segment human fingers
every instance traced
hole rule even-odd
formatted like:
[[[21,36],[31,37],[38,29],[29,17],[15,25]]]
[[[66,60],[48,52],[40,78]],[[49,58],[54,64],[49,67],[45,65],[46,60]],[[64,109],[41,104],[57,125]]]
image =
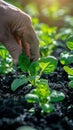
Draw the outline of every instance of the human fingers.
[[[30,46],[28,42],[25,42],[24,46],[25,44],[25,46],[23,50],[28,57],[30,58],[31,57],[30,52]],[[14,35],[14,37],[16,40],[18,45],[22,46],[21,40],[18,36]]]
[[[3,42],[5,46],[9,52],[13,59],[14,63],[14,64],[18,64],[18,58],[19,56],[22,52],[22,48],[19,44],[18,46],[16,39],[11,35],[8,39],[4,40],[4,42]]]
[[[24,30],[23,36],[21,38],[22,45],[24,50],[27,50],[25,51],[30,52],[30,59],[32,60],[36,60],[40,57],[39,46],[39,41],[37,36],[35,32],[33,27],[31,27],[33,26],[29,24],[29,26],[27,26],[27,31],[25,32]],[[27,43],[28,43],[28,44],[27,45]]]

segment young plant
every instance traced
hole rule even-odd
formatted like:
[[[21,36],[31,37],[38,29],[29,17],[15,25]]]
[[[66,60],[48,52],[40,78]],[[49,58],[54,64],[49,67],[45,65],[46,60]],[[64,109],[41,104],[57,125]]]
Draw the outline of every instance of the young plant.
[[[24,54],[20,54],[19,59],[19,65],[22,71],[23,72],[27,72],[28,74],[28,76],[23,76],[23,75],[18,78],[19,82],[20,81],[24,82],[23,81],[23,79],[26,79],[23,84],[24,84],[24,83],[29,81],[31,84],[35,86],[38,80],[40,80],[40,79],[43,73],[44,74],[50,74],[51,73],[56,69],[57,65],[57,59],[56,58],[52,56],[41,58],[37,61],[33,62],[30,62],[29,58]],[[11,86],[12,90],[15,89],[13,90],[17,89],[16,85],[14,88],[14,83],[17,79],[15,79]],[[20,84],[19,83],[18,87],[22,85],[19,85],[22,83],[20,82]]]
[[[59,93],[58,95],[57,91],[54,93],[52,93],[52,91],[49,87],[48,82],[47,80],[42,78],[42,75],[45,74],[49,74],[51,73],[56,69],[57,65],[57,60],[56,58],[52,56],[41,58],[37,61],[31,63],[29,59],[26,55],[22,54],[19,57],[19,64],[22,71],[22,72],[26,72],[29,74],[26,76],[20,76],[19,78],[15,79],[11,85],[12,92],[13,90],[14,92],[17,88],[25,83],[28,83],[28,87],[30,84],[30,86],[34,86],[36,88],[34,89],[33,89],[29,92],[31,93],[26,94],[25,97],[26,100],[31,103],[39,103],[40,106],[42,110],[42,112],[49,112],[53,111],[54,107],[51,103],[52,102],[54,102],[54,97],[58,98],[55,100],[58,101],[60,101],[64,99],[65,95],[64,97],[64,94]],[[58,97],[63,97],[61,98]]]

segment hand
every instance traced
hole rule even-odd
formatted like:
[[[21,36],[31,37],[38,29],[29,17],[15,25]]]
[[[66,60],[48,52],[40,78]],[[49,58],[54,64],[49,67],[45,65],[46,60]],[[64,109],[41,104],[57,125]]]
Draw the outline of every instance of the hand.
[[[0,21],[0,41],[3,43],[10,53],[14,60],[14,63],[17,63],[18,61],[18,57],[21,52],[25,52],[28,57],[33,60],[37,60],[39,57],[39,42],[37,36],[31,23],[31,18],[25,13],[16,7],[1,0],[0,1],[0,18],[1,16]]]

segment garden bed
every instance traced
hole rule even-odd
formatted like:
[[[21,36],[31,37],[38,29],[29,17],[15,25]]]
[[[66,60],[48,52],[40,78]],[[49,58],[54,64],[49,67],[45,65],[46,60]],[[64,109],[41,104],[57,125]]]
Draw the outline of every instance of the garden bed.
[[[56,70],[52,73],[48,75],[43,74],[42,77],[45,79],[47,79],[50,87],[52,89],[58,90],[64,93],[65,94],[65,98],[64,100],[59,102],[60,103],[54,103],[54,107],[55,107],[54,111],[51,113],[47,113],[41,114],[41,111],[39,106],[38,105],[38,104],[27,103],[24,96],[33,88],[27,88],[27,86],[25,85],[23,85],[20,87],[14,92],[12,91],[10,86],[11,86],[12,81],[19,75],[22,73],[19,69],[17,72],[13,72],[9,73],[6,75],[0,75],[0,129],[5,130],[7,129],[12,130],[16,130],[18,127],[23,126],[31,126],[37,130],[72,130],[73,128],[73,89],[69,88],[68,85],[68,81],[69,81],[67,73],[64,71],[63,66],[58,59],[58,64]],[[62,51],[62,48],[58,48],[54,54],[57,58],[59,55],[60,51]],[[31,108],[34,107],[35,109],[35,111],[33,112],[30,111],[30,107]]]

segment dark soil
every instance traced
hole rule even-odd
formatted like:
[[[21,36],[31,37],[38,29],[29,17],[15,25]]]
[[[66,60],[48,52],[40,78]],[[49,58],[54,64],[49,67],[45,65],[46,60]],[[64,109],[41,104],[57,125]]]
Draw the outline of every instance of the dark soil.
[[[15,130],[20,126],[31,126],[35,128],[37,129],[35,130],[69,130],[73,130],[73,89],[70,89],[68,86],[68,78],[66,73],[64,72],[63,67],[60,63],[61,62],[58,62],[58,66],[54,73],[53,73],[49,75],[44,75],[41,77],[48,79],[48,82],[51,89],[55,89],[60,91],[64,93],[66,97],[65,98],[63,101],[54,104],[55,108],[53,112],[51,113],[44,113],[44,115],[41,114],[41,111],[38,105],[32,104],[28,104],[25,100],[24,95],[29,92],[31,88],[29,88],[27,89],[26,85],[20,87],[14,92],[12,92],[10,87],[12,82],[20,73],[19,71],[15,73],[8,73],[5,77],[4,75],[0,75],[0,130],[4,130],[8,129],[11,130]],[[30,112],[29,109],[31,108],[33,107],[35,108],[35,112]],[[60,51],[56,53],[58,54],[55,56],[59,56],[59,52],[63,50],[60,47]]]

